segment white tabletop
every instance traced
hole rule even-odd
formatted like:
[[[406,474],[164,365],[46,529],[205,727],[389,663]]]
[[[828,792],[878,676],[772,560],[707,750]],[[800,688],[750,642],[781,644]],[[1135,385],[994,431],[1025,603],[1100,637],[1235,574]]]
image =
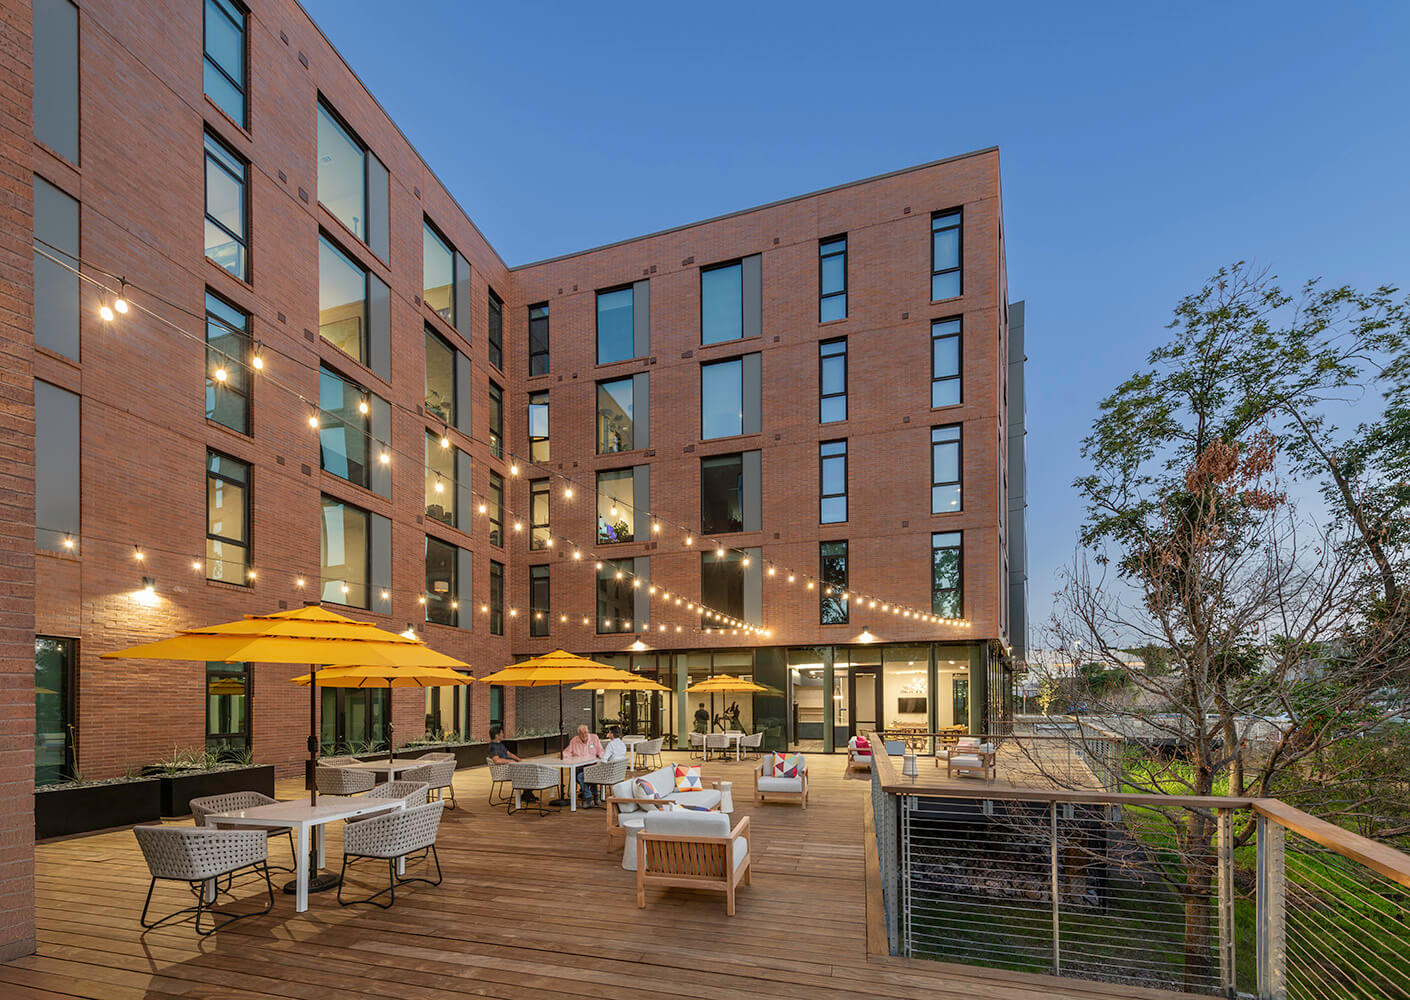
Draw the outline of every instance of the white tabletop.
[[[626,745],[631,746],[637,743],[648,741],[649,738],[645,736],[626,736],[621,738]]]
[[[317,806],[311,806],[307,799],[272,803],[208,815],[208,820],[221,824],[242,825],[282,825],[293,826],[322,824],[401,807],[400,799],[366,799],[359,797],[320,795]]]
[[[584,757],[563,758],[556,755],[552,755],[526,759],[523,763],[528,763],[558,767],[566,770],[570,770],[600,762],[596,756]]]

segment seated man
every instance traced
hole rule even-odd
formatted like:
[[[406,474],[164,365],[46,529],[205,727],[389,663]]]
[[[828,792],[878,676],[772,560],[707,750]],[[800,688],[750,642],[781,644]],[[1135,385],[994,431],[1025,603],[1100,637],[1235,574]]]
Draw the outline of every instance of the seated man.
[[[569,743],[563,753],[563,759],[586,758],[599,758],[603,751],[602,743],[590,730],[588,726],[584,724],[578,727],[576,736]],[[575,768],[574,773],[578,788],[578,794],[582,804],[590,806],[594,803],[591,791],[584,779],[583,768]]]
[[[608,728],[609,740],[599,756],[602,761],[607,762],[626,759],[628,755],[626,746],[621,737],[621,730],[619,726],[613,725]]]
[[[491,729],[490,738],[489,757],[494,764],[504,764],[523,760],[517,754],[509,750],[503,740],[503,726],[496,726]],[[526,791],[521,798],[526,802],[537,802],[537,796],[531,791]]]

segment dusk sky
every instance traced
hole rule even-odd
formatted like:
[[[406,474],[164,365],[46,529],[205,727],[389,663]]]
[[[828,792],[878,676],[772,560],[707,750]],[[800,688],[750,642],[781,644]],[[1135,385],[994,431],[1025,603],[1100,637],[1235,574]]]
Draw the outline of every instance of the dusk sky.
[[[526,263],[983,147],[1000,147],[1011,298],[1027,300],[1031,622],[1045,621],[1057,570],[1071,560],[1082,511],[1070,481],[1083,470],[1079,450],[1101,398],[1133,371],[1164,337],[1173,305],[1222,265],[1244,258],[1270,268],[1292,287],[1313,276],[1367,288],[1410,281],[1410,132],[1405,111],[1410,88],[1410,4],[1063,4],[842,3],[586,4],[303,0],[303,4],[510,265]]]

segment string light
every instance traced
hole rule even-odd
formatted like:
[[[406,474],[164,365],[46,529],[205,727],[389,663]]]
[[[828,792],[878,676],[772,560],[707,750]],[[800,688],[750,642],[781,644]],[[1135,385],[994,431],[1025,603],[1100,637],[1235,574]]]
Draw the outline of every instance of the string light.
[[[262,353],[262,346],[259,341],[255,341],[251,364],[255,370],[260,371],[264,370],[265,364]]]
[[[126,298],[126,287],[125,280],[122,280],[119,294],[115,299],[113,303],[113,309],[119,314],[126,315],[129,307]]]
[[[111,322],[114,318],[114,311],[109,305],[105,304],[100,307],[99,312],[100,317],[106,322]]]
[[[370,414],[370,405],[368,399],[365,397],[360,399],[358,405],[359,412],[364,415]]]
[[[254,568],[249,568],[247,571],[247,578],[251,581],[255,581],[257,574]]]
[[[299,589],[304,589],[306,582],[303,577],[296,578],[296,587]]]
[[[385,465],[390,464],[391,458],[390,451],[384,447],[380,453],[379,458],[381,464]]]
[[[511,476],[519,476],[519,467],[517,463],[511,463],[510,470]]]
[[[202,564],[200,560],[194,560],[192,563],[192,569],[195,571],[200,571],[202,568]]]
[[[139,562],[143,562],[145,558],[145,554],[140,546],[134,546],[134,559]]]
[[[63,542],[64,549],[72,550],[75,546],[75,541],[71,533],[65,535]]]
[[[311,428],[316,430],[320,428],[320,420],[319,415],[316,410],[308,417],[308,423]]]
[[[441,449],[448,449],[451,443],[447,435],[443,433],[439,441]]]
[[[573,490],[571,486],[565,487],[564,492],[565,499],[573,499]]]
[[[226,370],[222,365],[215,370],[214,375],[215,379],[219,382],[224,383],[228,376]]]

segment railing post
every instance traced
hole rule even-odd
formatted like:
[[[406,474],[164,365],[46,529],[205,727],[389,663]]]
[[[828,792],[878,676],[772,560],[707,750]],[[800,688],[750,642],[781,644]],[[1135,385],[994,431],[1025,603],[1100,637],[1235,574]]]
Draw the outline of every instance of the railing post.
[[[1233,841],[1233,818],[1232,809],[1217,809],[1218,835],[1217,857],[1218,861],[1218,920],[1220,979],[1221,990],[1226,997],[1232,998],[1236,996],[1237,988],[1236,978]]]
[[[1285,839],[1283,827],[1260,814],[1257,818],[1257,870],[1256,903],[1258,992],[1259,1000],[1287,1000],[1286,986],[1285,865]]]
[[[1059,857],[1057,831],[1057,804],[1055,800],[1050,803],[1050,856],[1051,878],[1052,921],[1053,975],[1061,975],[1060,926]]]

